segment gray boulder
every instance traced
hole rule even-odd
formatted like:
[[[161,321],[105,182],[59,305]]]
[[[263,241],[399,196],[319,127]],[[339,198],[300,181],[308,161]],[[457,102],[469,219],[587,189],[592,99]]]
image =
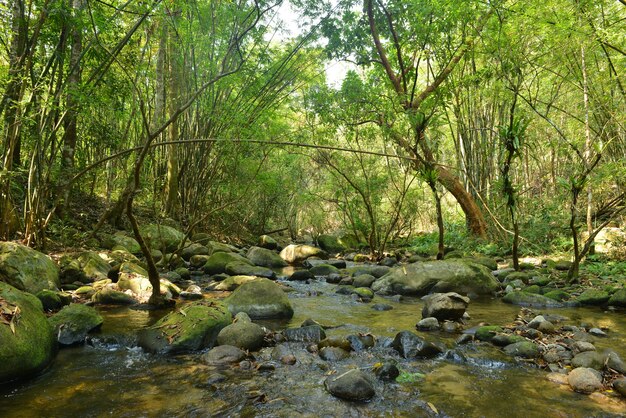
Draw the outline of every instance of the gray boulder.
[[[226,345],[221,345],[212,349],[202,356],[202,361],[210,365],[225,365],[234,363],[238,363],[246,358],[246,353],[237,347]]]
[[[267,279],[260,278],[260,279],[246,283],[237,288],[225,301],[231,313],[236,314],[240,312],[246,312],[252,319],[264,319],[291,318],[293,315],[293,309],[287,297],[281,288],[275,283]]]
[[[574,391],[587,394],[603,389],[602,376],[598,371],[590,368],[580,367],[571,371],[568,375],[568,382]]]
[[[446,320],[458,320],[462,318],[469,303],[470,299],[453,292],[448,293],[439,293],[429,296],[422,311],[422,317],[424,318],[433,317],[441,321]]]
[[[520,306],[541,307],[547,307],[552,308],[563,307],[563,304],[555,300],[542,295],[524,292],[522,291],[512,291],[505,296],[502,300],[503,302],[511,304]]]
[[[318,343],[326,338],[326,335],[322,327],[317,325],[310,325],[297,328],[288,328],[283,331],[283,334],[288,341],[297,342],[311,342]]]
[[[492,294],[500,287],[499,283],[486,267],[479,265],[456,260],[420,262],[393,268],[390,272],[373,283],[371,287],[377,293],[385,295],[398,294],[412,296],[421,296],[431,292],[452,292],[481,295]]]
[[[265,332],[261,326],[250,321],[249,317],[243,313],[240,313],[234,322],[222,329],[218,335],[217,340],[217,345],[228,345],[237,347],[244,350],[254,351],[259,349],[262,347],[264,342]]]
[[[59,278],[59,272],[54,262],[46,255],[23,245],[12,242],[0,242],[0,281],[8,284],[19,290],[35,294],[44,289],[53,290],[58,290],[61,284]]]
[[[427,358],[434,357],[443,352],[443,351],[440,347],[421,338],[415,334],[409,331],[402,331],[396,335],[392,343],[392,347],[397,351],[405,358]]]

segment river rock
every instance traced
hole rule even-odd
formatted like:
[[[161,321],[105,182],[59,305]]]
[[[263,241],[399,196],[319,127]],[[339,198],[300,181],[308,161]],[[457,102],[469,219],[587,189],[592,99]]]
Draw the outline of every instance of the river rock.
[[[278,249],[278,243],[275,239],[268,235],[261,235],[259,238],[258,242],[258,246],[265,249],[274,250]]]
[[[8,284],[0,282],[0,305],[3,311],[15,312],[19,307],[18,318],[4,314],[3,318],[9,322],[13,321],[14,333],[8,324],[0,323],[0,384],[15,380],[29,377],[45,368],[52,360],[56,352],[56,341],[53,330],[45,315],[40,301],[33,295],[19,290]]]
[[[237,262],[229,263],[226,267],[226,274],[233,275],[241,275],[261,277],[272,279],[276,278],[275,272],[268,268],[259,266],[254,266],[236,261]]]
[[[217,337],[217,344],[234,346],[244,350],[255,351],[261,348],[264,344],[265,332],[261,326],[252,322],[249,320],[240,319],[222,329]]]
[[[376,340],[373,335],[369,334],[360,334],[358,335],[348,335],[346,338],[350,343],[351,350],[356,351],[362,351],[374,347]]]
[[[293,273],[289,278],[290,281],[303,281],[315,279],[315,276],[308,270],[298,270]]]
[[[626,397],[626,378],[622,378],[615,380],[613,383],[613,387],[615,391],[624,397]]]
[[[608,302],[608,306],[626,307],[626,288],[622,288],[622,289],[617,290],[611,297]]]
[[[296,264],[300,263],[310,257],[317,257],[323,259],[327,259],[328,255],[325,251],[319,248],[304,244],[291,244],[284,248],[280,253],[281,258],[288,263],[292,264]]]
[[[594,289],[587,289],[580,295],[575,300],[582,305],[603,305],[607,303],[610,299],[610,295],[606,292],[602,290]]]
[[[386,311],[393,310],[393,306],[386,304],[379,303],[372,305],[372,307],[371,308],[376,311]]]
[[[85,283],[106,279],[111,269],[110,265],[99,253],[88,251],[83,253],[71,254],[67,254],[61,257],[59,261],[59,265],[60,271],[59,275],[61,283],[68,284],[78,281]]]
[[[180,255],[184,260],[189,262],[193,256],[208,256],[211,250],[207,246],[197,243],[192,243],[182,249]]]
[[[434,317],[426,317],[419,321],[416,326],[418,330],[425,331],[431,331],[438,330],[439,328],[439,321]]]
[[[563,304],[542,295],[529,293],[521,291],[512,291],[503,297],[502,301],[511,304],[519,306],[542,307],[557,308],[563,306]]]
[[[225,304],[215,301],[200,301],[188,304],[168,314],[153,325],[139,332],[139,345],[148,351],[163,354],[171,354],[195,351],[214,346],[220,331],[231,323],[232,317]]]
[[[514,356],[524,358],[536,358],[540,356],[540,351],[538,346],[532,342],[528,341],[521,341],[513,344],[507,345],[504,349],[505,353]]]
[[[575,355],[579,353],[591,351],[596,351],[596,348],[592,343],[583,341],[574,341],[576,342],[572,343],[570,347],[572,351]]]
[[[606,362],[606,366],[611,369],[616,371],[622,374],[626,374],[626,363],[620,358],[618,354],[610,350],[605,353]]]
[[[503,332],[503,329],[499,326],[488,325],[486,326],[481,326],[475,330],[475,338],[481,341],[491,341],[495,337],[497,333]]]
[[[439,320],[460,320],[465,312],[470,300],[466,297],[453,292],[447,293],[438,293],[428,296],[421,314],[423,318],[433,317]]]
[[[364,287],[369,288],[373,284],[376,279],[373,275],[367,274],[361,274],[359,275],[354,277],[353,281],[353,285],[358,288],[359,287]]]
[[[267,319],[290,318],[293,316],[293,309],[287,297],[281,288],[275,283],[267,279],[260,278],[260,279],[243,284],[232,293],[225,301],[231,313],[236,314],[240,312],[246,312],[253,319]]]
[[[209,259],[211,257],[208,255],[194,255],[189,259],[190,266],[197,269],[203,267]]]
[[[12,242],[0,242],[0,281],[8,284],[20,290],[35,294],[44,289],[53,290],[58,290],[61,284],[59,278],[59,272],[54,262],[46,255],[23,245]]]
[[[80,304],[70,304],[48,319],[49,323],[53,328],[58,342],[62,345],[71,345],[84,342],[88,333],[100,327],[104,321],[101,315],[92,307]]]
[[[317,345],[319,349],[326,347],[336,347],[341,348],[347,351],[349,351],[352,349],[350,341],[346,338],[339,336],[329,336],[322,340]]]
[[[288,341],[301,342],[311,342],[318,343],[327,337],[322,327],[317,325],[312,325],[296,328],[288,328],[283,331],[283,334]]]
[[[481,295],[494,293],[499,287],[499,283],[487,268],[480,265],[453,260],[439,261],[420,262],[394,268],[387,274],[374,282],[371,287],[377,293],[385,295],[396,294],[415,296],[421,296],[431,292],[452,292]]]
[[[588,394],[602,389],[603,387],[601,374],[598,371],[591,368],[579,367],[571,371],[568,375],[568,382],[573,389],[577,392]]]
[[[278,268],[287,266],[287,263],[275,252],[271,250],[265,248],[257,247],[251,247],[247,252],[246,256],[254,265],[270,268]]]
[[[361,265],[353,267],[347,268],[346,270],[348,274],[352,275],[352,277],[356,277],[363,274],[368,274],[378,279],[390,273],[392,269],[388,266],[372,265]]]
[[[37,298],[41,301],[44,311],[52,311],[57,310],[70,303],[72,299],[70,294],[48,290],[42,290],[36,294]]]
[[[101,243],[104,248],[111,250],[121,247],[130,253],[136,255],[141,254],[141,249],[139,244],[134,237],[131,237],[120,231],[112,235],[107,235],[103,238]]]
[[[233,253],[229,252],[218,252],[212,254],[207,260],[202,269],[206,274],[213,275],[222,273],[226,273],[226,267],[230,264],[236,262],[247,264],[252,266],[252,262],[246,258],[238,254]]]
[[[438,346],[421,338],[415,334],[409,331],[402,331],[397,334],[393,340],[392,347],[401,354],[404,358],[413,358],[424,357],[426,358],[433,357],[443,352],[443,350]]]
[[[341,253],[347,249],[347,246],[341,241],[339,237],[331,235],[326,234],[322,234],[317,237],[317,242],[320,248],[321,248],[328,253],[331,254]]]
[[[491,337],[489,341],[493,344],[500,347],[505,347],[512,344],[524,341],[526,341],[526,339],[520,335],[510,334],[497,333]],[[481,334],[481,338],[490,338],[486,335],[490,334]]]
[[[104,287],[93,295],[91,299],[94,303],[98,304],[109,305],[131,305],[137,303],[137,300],[132,296],[127,293],[115,290],[109,287]]]
[[[572,366],[576,368],[577,367],[591,368],[593,369],[600,370],[604,368],[605,356],[595,351],[586,351],[578,354],[573,357],[571,361]]]
[[[364,287],[359,287],[351,290],[352,294],[357,296],[360,301],[367,302],[371,301],[374,297],[374,293],[370,288]]]
[[[339,398],[354,401],[363,401],[371,399],[375,395],[375,391],[373,383],[367,374],[357,369],[353,369],[344,373],[329,376],[325,381],[325,386],[329,393]]]
[[[320,264],[318,265],[313,267],[308,271],[315,276],[328,276],[332,274],[338,274],[339,270],[335,267],[329,264]]]
[[[374,368],[375,374],[379,380],[385,381],[392,382],[400,375],[400,371],[394,363],[386,361],[379,367]]]
[[[216,347],[215,347],[202,356],[202,361],[207,364],[212,365],[222,365],[238,363],[246,358],[246,353],[239,348],[234,346],[226,345],[221,345]]]
[[[339,361],[343,360],[349,357],[349,353],[345,350],[339,347],[326,346],[328,347],[322,347],[319,353],[320,358],[324,360],[332,362]]]
[[[143,238],[149,248],[154,249],[165,250],[165,252],[170,253],[178,249],[179,244],[184,238],[184,234],[171,226],[154,224],[150,224],[141,227],[140,230]]]

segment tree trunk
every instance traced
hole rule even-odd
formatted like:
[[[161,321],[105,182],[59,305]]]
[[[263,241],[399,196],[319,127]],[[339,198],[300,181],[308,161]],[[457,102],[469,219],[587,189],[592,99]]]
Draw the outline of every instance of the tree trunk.
[[[584,151],[585,163],[588,166],[591,162],[591,146],[592,148],[591,135],[589,121],[589,110],[588,87],[587,73],[586,68],[584,47],[581,46],[581,66],[583,81],[583,96],[585,116],[584,115],[585,127],[585,147]],[[592,187],[589,183],[587,186],[587,207],[586,213],[587,237],[591,236],[593,229],[593,221],[592,217],[593,205],[593,198]],[[590,254],[595,253],[595,247],[592,245],[590,249]]]

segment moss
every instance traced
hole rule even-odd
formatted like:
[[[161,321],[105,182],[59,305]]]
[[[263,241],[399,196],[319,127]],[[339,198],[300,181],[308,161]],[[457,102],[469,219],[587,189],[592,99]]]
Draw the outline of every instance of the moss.
[[[10,326],[0,323],[0,383],[6,382],[27,377],[43,369],[50,363],[56,351],[56,343],[52,328],[44,315],[41,302],[33,295],[21,291],[7,284],[0,282],[0,298],[19,308],[20,312],[18,318],[14,323],[15,333],[11,330]]]
[[[327,264],[320,264],[308,270],[315,276],[327,276],[331,274],[337,274],[339,273],[339,269],[331,265]]]
[[[540,286],[536,285],[532,285],[527,287],[524,289],[525,292],[535,294],[541,294],[542,292],[542,290]]]
[[[247,259],[237,254],[224,252],[218,252],[211,255],[207,260],[203,267],[203,271],[207,274],[211,275],[216,274],[225,273],[227,265],[234,262],[239,262],[245,264],[252,265],[252,263]]]
[[[508,303],[515,305],[522,306],[545,307],[560,307],[563,305],[555,300],[542,295],[535,294],[529,293],[522,291],[512,291],[502,298],[503,302]]]
[[[475,338],[481,341],[491,341],[496,334],[504,330],[499,326],[481,326],[476,330],[475,334]]]
[[[358,295],[360,298],[365,299],[373,299],[374,295],[374,293],[371,289],[363,287],[359,287],[352,290],[352,293]]]
[[[571,297],[570,296],[568,292],[561,290],[552,290],[550,291],[545,293],[544,296],[559,302],[567,300]]]
[[[240,312],[245,312],[253,319],[291,318],[293,315],[293,309],[287,297],[281,288],[275,283],[267,279],[259,279],[244,284],[239,287],[225,300],[232,314],[236,314]]]
[[[87,333],[101,326],[103,319],[96,310],[92,307],[80,304],[70,304],[48,319],[49,322],[54,329],[60,344],[68,345],[83,342]]]
[[[601,305],[606,303],[610,300],[610,295],[606,292],[602,290],[594,289],[587,289],[575,300],[583,305]]]

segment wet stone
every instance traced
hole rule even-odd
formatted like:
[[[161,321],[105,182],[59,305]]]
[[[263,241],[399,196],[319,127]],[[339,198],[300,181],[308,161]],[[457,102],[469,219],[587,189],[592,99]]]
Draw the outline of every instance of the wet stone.
[[[288,341],[303,342],[314,342],[318,343],[326,337],[324,330],[320,326],[316,325],[309,326],[297,328],[289,328],[284,330],[283,333]]]
[[[428,317],[419,321],[416,326],[418,330],[425,331],[431,331],[438,330],[439,328],[439,322],[436,318],[432,317]]]
[[[442,349],[433,343],[426,341],[410,331],[403,331],[398,333],[394,339],[392,345],[404,358],[433,357],[442,353]]]
[[[626,397],[626,378],[620,378],[622,379],[618,379],[613,382],[613,387],[615,391],[624,397]]]
[[[351,349],[355,351],[362,351],[369,348],[373,347],[375,344],[375,338],[371,335],[368,334],[364,335],[350,335],[345,338],[350,344]]]
[[[592,344],[588,342],[582,341],[576,341],[570,347],[572,351],[576,354],[589,351],[595,351],[596,347]]]
[[[400,374],[399,370],[395,364],[390,362],[384,362],[381,366],[374,369],[375,374],[379,380],[386,381],[394,381]]]
[[[599,372],[590,368],[579,367],[571,371],[568,376],[568,382],[573,389],[577,392],[588,394],[602,389],[602,378]]]
[[[354,369],[341,374],[329,376],[325,381],[325,387],[331,394],[339,398],[354,401],[364,401],[372,398],[375,394],[374,386],[369,377],[364,372]]]
[[[349,353],[345,350],[341,348],[328,346],[329,347],[323,347],[319,352],[319,356],[324,360],[333,362],[334,361],[340,361],[345,359],[349,357]]]
[[[605,332],[598,328],[592,328],[587,332],[591,335],[595,337],[606,337],[607,335]]]
[[[393,309],[394,308],[390,305],[386,304],[382,304],[378,303],[371,306],[372,309],[376,311],[388,311]]]
[[[205,363],[210,364],[220,365],[224,364],[237,363],[241,362],[246,356],[245,352],[236,347],[232,346],[225,345],[221,345],[212,349],[208,353],[204,354],[202,358]]]

